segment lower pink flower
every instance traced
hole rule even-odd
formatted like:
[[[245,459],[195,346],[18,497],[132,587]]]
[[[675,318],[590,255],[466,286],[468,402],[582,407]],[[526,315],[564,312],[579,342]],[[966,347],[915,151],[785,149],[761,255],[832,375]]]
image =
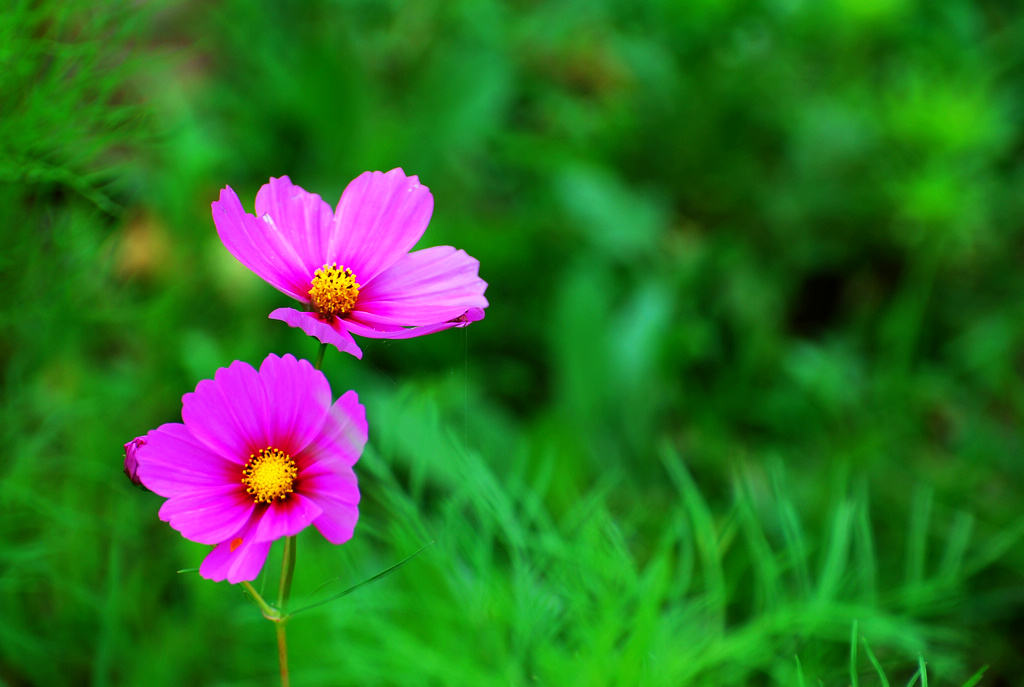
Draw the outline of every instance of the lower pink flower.
[[[189,540],[216,546],[201,564],[200,575],[211,580],[235,583],[256,579],[274,540],[295,534],[312,524],[334,545],[351,539],[358,516],[359,491],[353,470],[368,437],[365,410],[352,390],[332,404],[330,387],[325,376],[305,360],[269,355],[258,370],[239,360],[217,371],[213,380],[200,381],[194,392],[183,396],[182,423],[167,423],[145,435],[145,443],[137,446],[138,477],[148,489],[168,499],[159,510],[159,516]]]

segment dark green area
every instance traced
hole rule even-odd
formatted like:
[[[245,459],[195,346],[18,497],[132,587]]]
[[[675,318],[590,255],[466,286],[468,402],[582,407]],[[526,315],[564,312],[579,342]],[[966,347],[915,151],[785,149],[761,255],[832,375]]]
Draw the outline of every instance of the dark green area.
[[[313,358],[317,342],[265,315],[290,301],[237,264],[218,241],[208,206],[229,183],[250,209],[259,185],[281,174],[332,203],[362,170],[402,167],[432,189],[436,211],[422,245],[454,244],[480,259],[491,307],[471,328],[398,342],[362,340],[363,361],[329,351],[324,366],[336,396],[353,387],[367,406],[371,443],[358,467],[364,498],[353,542],[333,548],[311,530],[299,536],[295,600],[338,575],[337,592],[436,542],[394,574],[289,623],[294,685],[812,685],[905,684],[926,665],[928,685],[964,685],[986,664],[982,685],[1024,684],[1024,155],[1024,12],[1013,3],[958,0],[419,1],[87,3],[17,0],[0,14],[0,365],[0,685],[266,685],[277,679],[273,630],[236,588],[175,570],[197,567],[208,548],[185,541],[155,516],[162,499],[131,487],[121,474],[122,443],[180,415],[180,396],[236,358],[257,364],[270,352]],[[261,583],[275,585],[281,552],[273,550]]]

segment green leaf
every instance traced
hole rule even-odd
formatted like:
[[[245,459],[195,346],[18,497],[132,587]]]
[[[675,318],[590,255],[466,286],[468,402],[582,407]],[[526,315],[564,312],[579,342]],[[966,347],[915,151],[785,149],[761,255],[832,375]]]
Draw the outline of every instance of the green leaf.
[[[964,683],[963,687],[975,687],[980,681],[984,674],[987,670],[989,666],[985,665],[974,674],[968,681]]]
[[[379,573],[343,591],[292,612],[288,615],[293,616],[316,607],[320,606],[349,594],[366,585],[379,580],[389,575],[420,554],[420,553],[435,542],[432,540],[410,555]],[[340,580],[340,577],[323,583],[310,593],[312,594],[328,585]]]

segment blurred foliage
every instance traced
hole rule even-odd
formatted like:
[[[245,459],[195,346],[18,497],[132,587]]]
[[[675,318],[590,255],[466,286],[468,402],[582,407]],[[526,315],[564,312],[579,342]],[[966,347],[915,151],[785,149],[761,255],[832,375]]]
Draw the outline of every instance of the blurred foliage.
[[[926,660],[929,684],[962,685],[988,663],[982,685],[1024,682],[1024,513],[1024,221],[1024,12],[1014,3],[909,0],[487,1],[250,0],[70,3],[16,0],[0,16],[0,196],[8,217],[0,236],[3,459],[0,463],[0,684],[271,684],[276,671],[271,628],[235,589],[173,571],[196,566],[207,548],[187,542],[156,518],[159,498],[134,490],[120,474],[120,444],[180,415],[180,396],[235,358],[258,364],[269,351],[313,357],[314,342],[265,315],[286,300],[229,257],[214,232],[208,205],[228,183],[250,208],[259,185],[282,173],[332,203],[360,171],[400,166],[432,188],[437,206],[423,245],[453,244],[480,259],[491,305],[484,322],[419,340],[363,341],[364,361],[329,353],[324,367],[336,395],[354,387],[368,407],[372,443],[360,464],[364,509],[355,540],[341,548],[301,535],[296,596],[335,576],[356,584],[434,539],[436,544],[388,578],[290,624],[295,684],[554,684],[663,685],[878,684],[878,669],[904,684]]]

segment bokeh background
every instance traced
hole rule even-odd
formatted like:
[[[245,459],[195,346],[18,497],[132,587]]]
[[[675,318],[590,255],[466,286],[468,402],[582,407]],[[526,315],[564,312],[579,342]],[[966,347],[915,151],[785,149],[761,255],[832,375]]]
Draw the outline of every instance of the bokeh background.
[[[87,2],[10,0],[0,14],[0,250],[0,683],[7,685],[269,685],[277,679],[273,630],[237,588],[176,571],[197,567],[208,548],[185,541],[156,517],[161,498],[132,487],[121,473],[122,443],[180,415],[180,396],[236,358],[257,364],[270,352],[313,358],[316,342],[265,315],[289,300],[237,264],[218,241],[208,206],[229,183],[250,209],[259,185],[283,173],[332,204],[358,173],[401,166],[432,189],[436,210],[422,245],[452,244],[479,258],[491,305],[483,322],[408,342],[362,341],[364,361],[329,351],[324,366],[336,395],[354,387],[369,410],[370,444],[359,466],[363,513],[353,542],[334,548],[310,530],[299,537],[296,604],[325,580],[339,580],[310,599],[354,585],[433,541],[421,554],[386,578],[289,623],[294,685],[855,685],[906,684],[925,667],[930,685],[981,685],[1024,685],[1024,446],[1024,14],[1016,2],[896,0],[384,0]],[[276,585],[278,548],[258,584]]]

